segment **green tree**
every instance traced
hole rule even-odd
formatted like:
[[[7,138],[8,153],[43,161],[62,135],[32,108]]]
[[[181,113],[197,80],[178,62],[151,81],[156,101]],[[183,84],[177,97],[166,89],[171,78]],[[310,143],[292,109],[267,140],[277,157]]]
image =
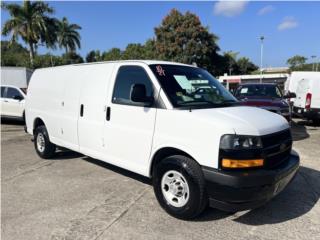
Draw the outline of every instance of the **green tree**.
[[[113,48],[108,51],[103,53],[102,55],[102,59],[105,61],[109,61],[120,60],[122,57],[122,53],[120,49],[118,48]]]
[[[43,55],[36,55],[34,61],[34,68],[40,68],[51,67],[63,65],[65,64],[65,62],[63,58],[59,56],[57,56],[50,54],[45,54]]]
[[[225,51],[223,55],[224,61],[224,72],[226,72],[230,75],[234,74],[238,74],[239,71],[237,63],[237,57],[239,53],[240,52],[228,51],[226,53]]]
[[[122,54],[122,59],[126,60],[131,59],[129,60],[138,59],[144,59],[144,55],[145,55],[144,51],[144,47],[140,44],[136,44],[130,43],[132,44],[128,44],[125,50]]]
[[[292,57],[287,60],[287,64],[289,65],[291,69],[293,69],[300,66],[304,65],[306,63],[307,59],[306,57],[300,55],[296,55]]]
[[[74,52],[69,52],[64,54],[60,57],[62,57],[62,61],[63,65],[71,64],[75,64],[82,63],[84,62],[83,58],[81,56]]]
[[[28,50],[21,45],[16,42],[9,43],[11,42],[8,41],[1,41],[1,66],[27,66],[29,61],[29,55]]]
[[[199,66],[210,70],[214,70],[213,65],[217,56],[217,52],[219,48],[216,43],[218,39],[217,36],[209,32],[207,27],[202,26],[198,16],[189,12],[182,14],[174,8],[163,20],[160,26],[155,28],[156,41],[155,39],[156,56],[160,59],[173,61],[191,64],[195,62]]]
[[[151,39],[149,39],[145,42],[144,47],[144,58],[147,59],[157,59],[156,53],[155,40]]]
[[[36,50],[38,44],[44,44],[49,47],[53,47],[53,43],[55,42],[55,31],[51,30],[55,28],[55,20],[49,16],[55,11],[48,4],[41,1],[24,1],[22,5],[16,4],[15,3],[9,4],[3,3],[2,8],[8,11],[10,15],[10,19],[5,22],[3,26],[2,33],[4,36],[11,35],[11,42],[16,41],[19,37],[29,46],[30,62],[32,66]]]
[[[246,75],[244,74],[249,74],[258,69],[258,67],[249,60],[251,59],[244,57],[242,57],[237,60],[237,66],[239,73],[237,74]]]
[[[75,51],[77,47],[79,48],[81,47],[80,40],[81,38],[79,33],[78,30],[82,30],[80,26],[76,24],[70,24],[65,16],[61,21],[58,21],[57,38],[58,44],[60,48],[64,48],[66,54],[70,52],[71,52]]]
[[[86,56],[86,62],[97,62],[102,60],[102,55],[101,55],[99,50],[93,50],[89,52]]]

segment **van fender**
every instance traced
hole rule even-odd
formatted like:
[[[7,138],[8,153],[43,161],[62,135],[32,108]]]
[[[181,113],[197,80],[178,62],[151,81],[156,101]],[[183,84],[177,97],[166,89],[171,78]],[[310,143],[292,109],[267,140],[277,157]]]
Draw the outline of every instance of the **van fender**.
[[[190,151],[190,149],[185,146],[178,144],[162,144],[164,145],[159,145],[153,148],[151,153],[150,155],[148,176],[152,178],[152,173],[154,164],[155,164],[164,158],[173,155],[181,155],[186,156],[194,160],[199,164],[199,163],[196,159],[196,153]]]

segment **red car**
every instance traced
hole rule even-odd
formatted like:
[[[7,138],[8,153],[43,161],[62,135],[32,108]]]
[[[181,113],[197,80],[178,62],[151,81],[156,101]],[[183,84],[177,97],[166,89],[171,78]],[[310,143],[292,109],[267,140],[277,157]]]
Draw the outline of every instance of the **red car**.
[[[287,98],[294,98],[296,94],[290,93],[284,96],[280,88],[275,84],[269,83],[265,83],[261,84],[255,83],[254,84],[250,83],[251,84],[241,84],[236,90],[234,96],[240,101],[241,105],[259,107],[281,115],[286,118],[290,123],[291,119],[291,112],[290,107],[287,101]]]

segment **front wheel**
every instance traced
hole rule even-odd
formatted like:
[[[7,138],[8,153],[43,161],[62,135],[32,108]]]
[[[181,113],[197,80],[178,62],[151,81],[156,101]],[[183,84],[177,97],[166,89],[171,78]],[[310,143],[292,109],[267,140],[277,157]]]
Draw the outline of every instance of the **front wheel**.
[[[37,153],[41,158],[48,159],[54,156],[56,148],[56,146],[52,143],[50,142],[48,133],[46,128],[43,124],[42,126],[40,126],[35,129],[34,140],[35,149]]]
[[[171,215],[177,218],[184,219],[191,219],[199,215],[203,211],[207,204],[207,197],[205,191],[205,183],[202,171],[199,165],[193,160],[185,156],[175,155],[166,158],[156,165],[153,171],[153,186],[156,197],[162,208]]]

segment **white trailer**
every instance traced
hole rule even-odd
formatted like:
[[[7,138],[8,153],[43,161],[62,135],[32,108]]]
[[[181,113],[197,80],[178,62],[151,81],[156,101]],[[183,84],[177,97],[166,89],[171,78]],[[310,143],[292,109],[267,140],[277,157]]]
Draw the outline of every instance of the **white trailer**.
[[[33,71],[27,68],[23,67],[1,67],[1,85],[7,85],[14,86],[20,88],[27,88],[29,81],[33,72]]]

